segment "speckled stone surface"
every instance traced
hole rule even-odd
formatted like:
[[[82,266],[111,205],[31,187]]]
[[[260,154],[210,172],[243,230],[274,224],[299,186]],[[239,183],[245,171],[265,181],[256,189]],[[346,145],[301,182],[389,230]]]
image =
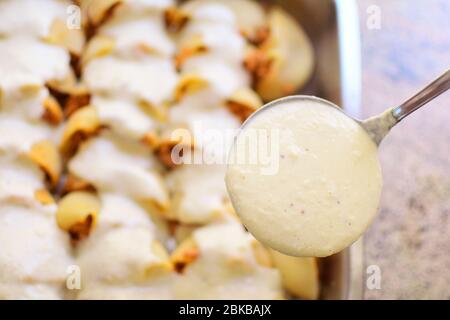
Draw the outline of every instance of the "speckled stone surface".
[[[380,150],[384,179],[384,187],[379,214],[365,236],[367,265],[378,265],[382,272],[381,290],[365,290],[365,299],[450,299],[450,92],[442,96],[406,119],[395,128],[382,144]],[[397,105],[431,80],[450,67],[450,0],[359,0],[361,22],[363,59],[363,113],[365,117],[376,114],[388,107]],[[378,6],[381,14],[381,26],[380,30],[367,28],[368,8],[373,5]]]

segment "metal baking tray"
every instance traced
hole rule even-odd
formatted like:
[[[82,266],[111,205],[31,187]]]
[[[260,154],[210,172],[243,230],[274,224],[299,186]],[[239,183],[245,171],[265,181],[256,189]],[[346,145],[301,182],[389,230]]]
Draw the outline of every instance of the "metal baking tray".
[[[312,40],[315,48],[316,63],[313,77],[305,87],[298,93],[318,96],[331,101],[345,109],[348,114],[357,118],[360,116],[361,70],[359,19],[356,1],[352,0],[269,0],[260,2],[274,3],[288,10],[301,24]],[[321,294],[321,299],[363,299],[363,283],[364,257],[362,238],[349,248],[333,256],[321,259],[320,268],[322,289]]]

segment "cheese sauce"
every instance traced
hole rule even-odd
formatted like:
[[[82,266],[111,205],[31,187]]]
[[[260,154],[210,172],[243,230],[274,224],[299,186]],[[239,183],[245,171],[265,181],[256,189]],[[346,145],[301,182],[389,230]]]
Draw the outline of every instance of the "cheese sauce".
[[[225,173],[226,166],[217,164],[218,165],[185,165],[170,172],[166,177],[166,182],[171,195],[172,204],[170,213],[173,217],[182,222],[192,224],[210,222],[223,217],[228,213],[229,200],[227,198],[226,186],[223,180]]]
[[[106,192],[117,192],[131,197],[131,198],[145,201],[152,200],[162,205],[166,204],[168,200],[166,191],[162,183],[162,179],[156,171],[156,160],[152,160],[151,155],[144,145],[126,139],[122,139],[111,134],[104,134],[96,138],[90,140],[83,144],[78,152],[71,160],[68,165],[70,172],[80,178],[93,184],[99,191]]]
[[[283,297],[280,274],[276,269],[265,267],[259,264],[254,255],[253,249],[254,238],[244,230],[240,224],[232,223],[204,226],[193,233],[194,240],[198,247],[200,253],[198,258],[186,267],[185,271],[177,280],[174,286],[175,296],[178,299],[250,299],[279,299]]]
[[[54,214],[56,207],[52,206],[29,208],[14,205],[2,204],[0,208],[0,241],[1,245],[0,266],[0,299],[36,298],[47,299],[54,299],[61,298],[58,291],[61,289],[66,277],[67,268],[73,264],[69,242],[68,235],[59,229],[55,222]]]
[[[30,150],[33,144],[45,140],[53,141],[55,132],[50,126],[42,123],[31,123],[24,121],[20,118],[15,116],[10,116],[2,114],[0,117],[0,153],[10,154],[10,155],[26,153]]]
[[[125,18],[118,18],[110,20],[100,29],[99,33],[112,37],[116,41],[115,45],[117,50],[121,55],[134,57],[132,56],[138,49],[143,47],[152,52],[168,57],[172,56],[175,51],[175,45],[164,28],[163,16],[154,14],[135,19]]]
[[[18,36],[10,38],[0,39],[0,74],[9,76],[0,78],[0,90],[7,92],[16,90],[19,88],[34,86],[41,86],[47,82],[53,80],[60,80],[69,75],[70,67],[70,56],[63,48],[45,43],[31,37],[23,36]]]
[[[208,81],[218,95],[224,97],[228,97],[240,88],[250,86],[251,81],[250,77],[242,65],[233,63],[225,64],[219,54],[212,53],[208,53],[201,55],[192,57],[185,62],[182,68],[182,74],[195,74]]]
[[[286,254],[298,256],[328,256],[343,249],[359,238],[376,214],[382,186],[381,170],[377,155],[377,147],[363,128],[356,122],[323,100],[292,100],[288,99],[251,118],[237,138],[231,151],[226,180],[228,190],[234,206],[245,225],[254,236],[267,245]],[[233,161],[240,152],[254,152],[252,144],[245,145],[251,130],[267,130],[269,139],[276,139],[276,143],[278,154],[273,158],[277,163],[276,170],[268,175],[262,173],[260,164],[253,164],[248,161]],[[279,133],[275,138],[270,134],[274,129]],[[255,148],[260,148],[258,140]]]
[[[142,100],[157,106],[161,104],[170,97],[177,83],[177,74],[175,68],[169,59],[153,56],[147,56],[138,61],[132,60],[122,59],[112,56],[107,56],[93,60],[87,65],[84,71],[83,79],[89,89],[96,93],[115,96],[119,93],[121,97],[125,97],[135,99]]]
[[[12,157],[0,156],[0,204],[13,203],[32,206],[36,204],[35,195],[37,191],[45,188],[45,177],[42,170],[30,160],[25,157]]]
[[[108,97],[104,97],[96,95],[91,98],[91,103],[94,107],[102,124],[104,124],[116,133],[122,136],[137,140],[142,138],[148,133],[156,130],[157,122],[137,103],[131,99],[119,98],[112,99]]]
[[[65,20],[67,17],[67,8],[72,4],[68,1],[42,0],[41,1],[29,0],[4,0],[0,2],[0,35],[15,35],[22,34],[31,35],[39,37],[45,37],[49,33],[51,26],[55,19]]]

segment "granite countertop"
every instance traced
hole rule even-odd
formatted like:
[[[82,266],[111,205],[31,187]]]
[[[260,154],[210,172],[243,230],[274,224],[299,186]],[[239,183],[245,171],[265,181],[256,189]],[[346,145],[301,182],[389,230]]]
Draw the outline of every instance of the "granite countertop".
[[[381,271],[381,289],[365,290],[365,299],[450,299],[450,91],[406,119],[396,127],[381,145],[380,152],[384,178],[384,187],[379,214],[365,236],[366,264],[379,266]],[[450,2],[446,0],[359,0],[362,40],[363,72],[363,113],[365,117],[377,114],[384,109],[398,104],[450,67]],[[380,14],[380,29],[367,28],[367,20],[377,10]]]

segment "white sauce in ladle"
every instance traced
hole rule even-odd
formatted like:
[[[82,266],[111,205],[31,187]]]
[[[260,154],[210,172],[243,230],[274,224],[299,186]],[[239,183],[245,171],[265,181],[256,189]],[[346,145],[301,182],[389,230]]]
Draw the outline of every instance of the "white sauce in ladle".
[[[238,136],[231,151],[226,180],[228,190],[235,208],[243,223],[254,236],[265,244],[286,254],[298,256],[327,256],[342,250],[360,237],[376,214],[382,186],[382,176],[377,154],[377,146],[363,127],[327,101],[316,98],[297,98],[291,99],[283,99],[249,119]],[[267,142],[263,139],[258,140],[256,145],[248,142],[253,130],[266,130],[268,139],[278,139],[268,144],[275,147],[270,152],[278,152],[277,157],[271,157],[272,161],[277,161],[276,169],[272,172],[261,170],[268,164],[234,161],[245,152],[255,152]],[[278,135],[273,134],[273,130],[278,130]]]

